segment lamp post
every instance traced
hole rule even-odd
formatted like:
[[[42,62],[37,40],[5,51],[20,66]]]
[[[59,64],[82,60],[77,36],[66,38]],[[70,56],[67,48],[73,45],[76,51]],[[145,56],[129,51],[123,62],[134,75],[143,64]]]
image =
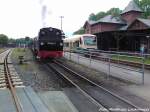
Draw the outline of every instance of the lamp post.
[[[61,22],[61,31],[62,29],[62,20],[64,17],[65,16],[60,16]]]
[[[148,35],[146,36],[147,40],[147,51],[149,54],[149,46],[150,48],[149,44],[149,40],[150,36]]]

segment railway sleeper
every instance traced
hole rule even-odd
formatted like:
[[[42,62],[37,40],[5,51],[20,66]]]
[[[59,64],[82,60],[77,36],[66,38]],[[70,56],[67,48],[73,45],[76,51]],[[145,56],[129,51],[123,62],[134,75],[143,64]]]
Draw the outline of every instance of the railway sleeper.
[[[1,78],[0,76],[0,80],[6,79],[5,75],[4,77],[3,75]]]
[[[20,78],[16,78],[11,80],[14,82],[21,82],[21,79]]]
[[[2,80],[0,80],[0,84],[5,83],[7,81],[4,79]]]
[[[22,85],[16,85],[13,87],[18,88],[24,88],[26,86]]]
[[[20,79],[20,78],[16,76],[12,76],[14,77],[11,77],[11,79]]]
[[[23,82],[13,82],[13,85],[23,85]]]
[[[0,87],[0,90],[8,88],[6,87]]]
[[[6,83],[2,83],[1,85],[0,83],[0,87],[6,87],[8,85]]]

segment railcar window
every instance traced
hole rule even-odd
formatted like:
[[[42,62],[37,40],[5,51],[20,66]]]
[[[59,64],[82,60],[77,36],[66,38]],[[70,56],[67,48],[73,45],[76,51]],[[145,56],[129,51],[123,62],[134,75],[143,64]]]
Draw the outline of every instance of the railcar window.
[[[84,41],[85,46],[86,45],[91,45],[89,46],[93,45],[96,45],[96,38],[94,37],[89,36],[85,36],[83,37]]]
[[[75,41],[74,43],[74,47],[79,47],[79,41]]]

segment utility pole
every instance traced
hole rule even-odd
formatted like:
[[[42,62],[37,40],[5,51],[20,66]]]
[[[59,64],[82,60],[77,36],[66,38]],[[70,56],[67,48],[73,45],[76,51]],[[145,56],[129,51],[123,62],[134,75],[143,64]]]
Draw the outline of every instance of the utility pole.
[[[64,17],[65,16],[60,16],[61,22],[61,31],[62,29],[62,20]]]

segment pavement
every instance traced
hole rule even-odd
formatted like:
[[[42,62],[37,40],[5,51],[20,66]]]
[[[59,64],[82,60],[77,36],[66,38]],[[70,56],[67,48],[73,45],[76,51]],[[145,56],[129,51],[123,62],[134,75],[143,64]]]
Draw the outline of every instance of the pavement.
[[[0,90],[0,100],[1,98],[0,103],[0,112],[16,112],[15,106],[12,98],[9,90],[7,89],[5,90]],[[9,109],[8,107],[9,104]]]
[[[16,94],[21,108],[22,112],[28,112],[26,111],[31,112],[50,112],[40,99],[32,89],[33,88],[27,87],[23,88],[16,88]],[[14,104],[14,101],[10,92],[9,89],[0,89],[0,112],[17,112],[16,108]]]
[[[96,60],[92,59],[90,62],[90,59],[74,53],[73,54],[72,52],[70,57],[70,53],[67,53],[67,51],[64,55],[65,58],[73,61],[86,66],[89,67],[90,67],[104,73],[108,76],[110,75],[125,80],[132,82],[136,83],[135,84],[127,86],[123,86],[122,88],[127,91],[136,95],[148,101],[150,101],[150,72],[149,70],[145,70],[144,73],[144,78],[141,72],[138,72],[141,70],[137,68],[128,68],[130,67],[120,65],[117,67],[118,65],[116,64],[110,64],[110,73],[109,70],[109,64],[106,62]],[[129,69],[124,69],[124,67],[127,68]],[[143,82],[144,80],[144,84],[142,84]],[[127,70],[130,69],[132,70]]]
[[[38,94],[40,98],[46,106],[50,112],[79,112],[69,99],[62,91],[48,91],[46,92],[42,92]]]
[[[65,94],[63,91],[49,91],[37,93],[33,92],[35,91],[30,87],[25,87],[23,88],[16,88],[16,93],[17,97],[18,97],[22,112],[56,112],[79,112],[72,102],[70,100]],[[14,99],[13,101],[12,96],[9,90],[10,89],[0,89],[0,112],[17,112],[16,108],[14,104]],[[96,112],[98,111],[94,111],[92,112]],[[89,112],[91,111],[86,111]],[[83,110],[82,112],[84,112]],[[81,106],[80,107],[81,109]]]

